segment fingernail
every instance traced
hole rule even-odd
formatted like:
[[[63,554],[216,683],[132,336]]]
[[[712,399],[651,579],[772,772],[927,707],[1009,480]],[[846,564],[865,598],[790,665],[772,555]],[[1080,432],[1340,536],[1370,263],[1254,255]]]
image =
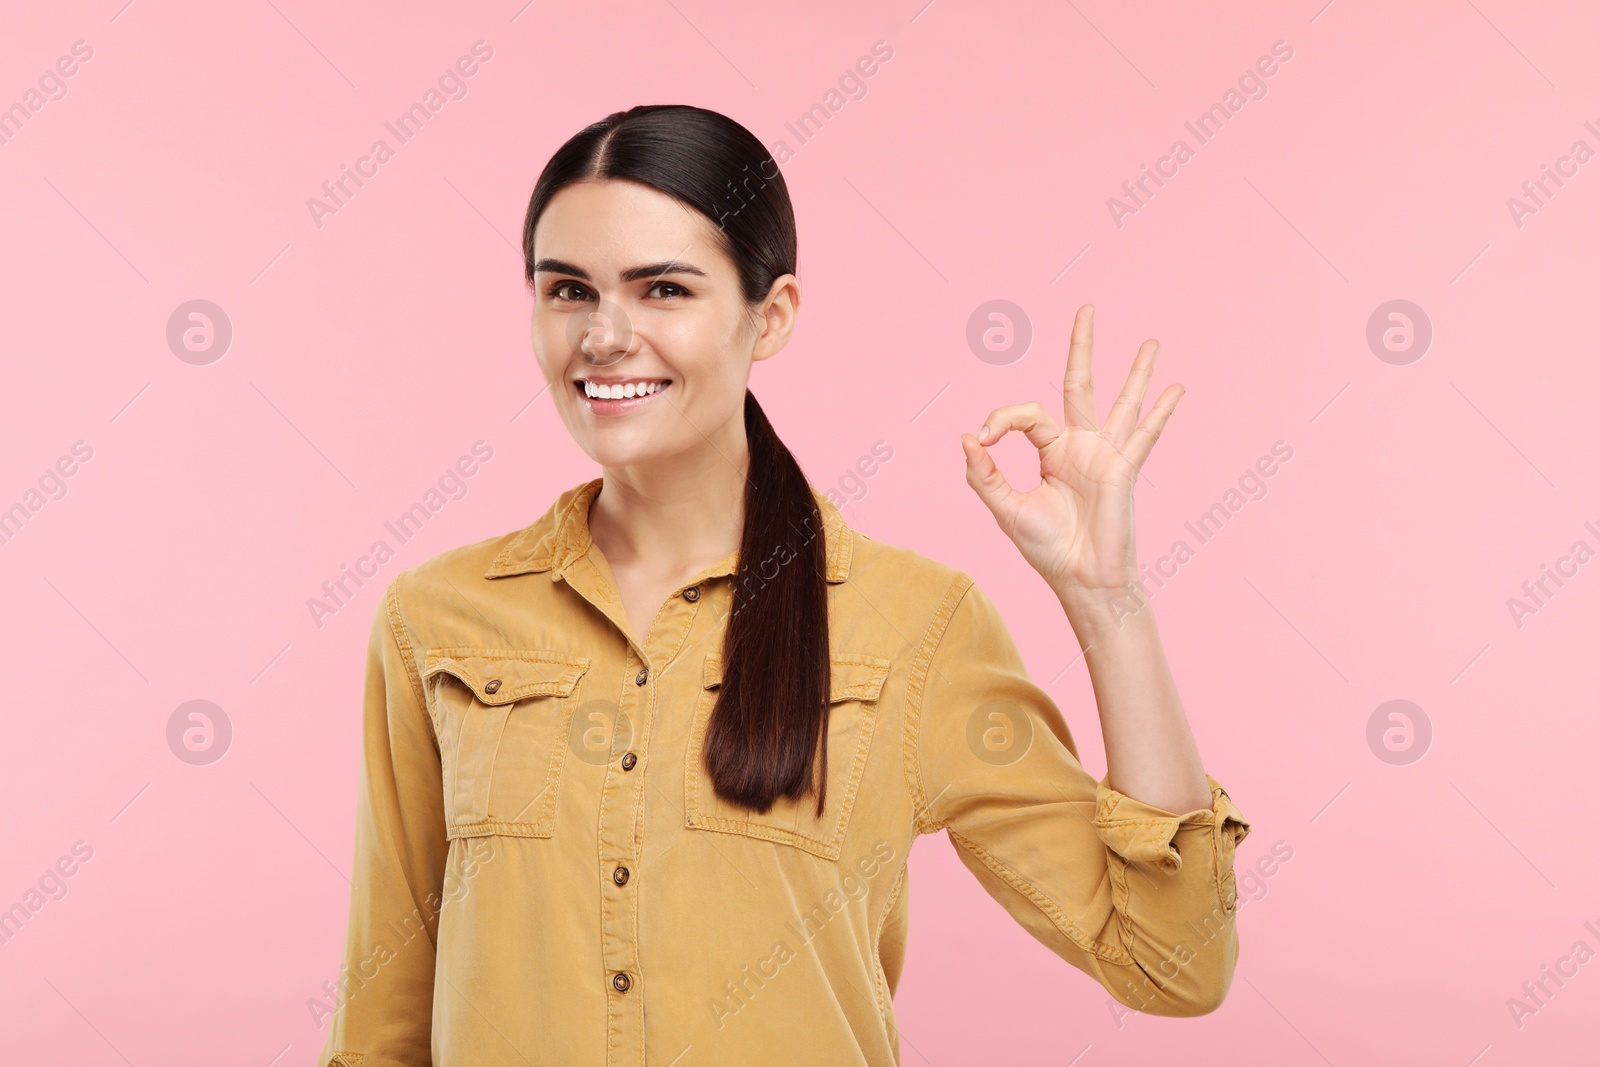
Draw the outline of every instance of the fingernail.
[[[977,436],[981,443],[987,436],[990,431],[988,426],[984,425],[980,430]]]

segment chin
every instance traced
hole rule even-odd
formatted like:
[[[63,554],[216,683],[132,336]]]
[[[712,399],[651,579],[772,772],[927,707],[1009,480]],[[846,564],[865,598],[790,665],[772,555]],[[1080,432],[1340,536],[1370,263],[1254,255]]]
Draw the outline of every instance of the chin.
[[[614,469],[651,465],[668,458],[679,450],[672,447],[664,447],[664,443],[656,440],[606,440],[607,434],[601,433],[583,443],[583,450],[598,466]]]

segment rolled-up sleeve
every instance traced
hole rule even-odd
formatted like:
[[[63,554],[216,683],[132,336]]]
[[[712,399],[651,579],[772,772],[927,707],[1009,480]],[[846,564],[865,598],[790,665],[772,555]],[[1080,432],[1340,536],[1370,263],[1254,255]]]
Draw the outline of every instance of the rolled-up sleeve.
[[[437,929],[449,849],[444,818],[440,755],[403,619],[397,576],[374,615],[370,633],[363,704],[363,730],[347,931],[330,1030],[317,1062],[320,1067],[392,1067],[430,1064]]]
[[[1237,958],[1235,851],[1250,825],[1217,780],[1208,775],[1212,806],[1175,814],[1120,793],[1084,770],[1062,713],[1048,694],[1032,682],[997,608],[968,575],[959,574],[925,633],[913,668],[907,724],[907,761],[920,832],[946,831],[961,860],[988,892],[1037,940],[1100,983],[1119,1002],[1138,1011],[1165,1016],[1197,1016],[1215,1010],[1227,995]]]

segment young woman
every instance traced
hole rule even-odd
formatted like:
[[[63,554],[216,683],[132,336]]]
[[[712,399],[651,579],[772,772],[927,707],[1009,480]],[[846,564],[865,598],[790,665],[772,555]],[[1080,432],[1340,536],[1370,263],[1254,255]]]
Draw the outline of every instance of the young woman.
[[[942,830],[986,891],[1036,938],[1132,1009],[1170,1017],[1210,1013],[1225,998],[1238,954],[1233,852],[1250,827],[1217,781],[1205,773],[1138,582],[1133,535],[1133,481],[1182,392],[1171,385],[1139,420],[1157,346],[1147,341],[1102,425],[1091,385],[1092,307],[1076,314],[1058,423],[1036,402],[999,408],[962,441],[968,482],[1058,598],[1088,662],[1107,746],[1107,777],[1087,774],[1058,707],[1030,678],[996,607],[967,573],[857,533],[807,480],[747,387],[752,364],[784,349],[800,310],[794,218],[782,175],[754,135],[722,114],[687,106],[638,106],[585,128],[555,152],[535,186],[523,229],[534,351],[563,424],[603,473],[562,493],[530,527],[442,553],[394,578],[372,622],[348,940],[321,1065],[897,1064],[900,1052],[892,1002],[907,945],[907,857],[916,836]],[[1010,488],[984,449],[1015,429],[1038,447],[1043,484],[1024,494]]]

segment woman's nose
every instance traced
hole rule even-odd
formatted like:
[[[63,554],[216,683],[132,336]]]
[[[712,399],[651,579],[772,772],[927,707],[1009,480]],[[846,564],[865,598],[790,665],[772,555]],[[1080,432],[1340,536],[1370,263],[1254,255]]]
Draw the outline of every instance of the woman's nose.
[[[620,306],[608,301],[601,301],[583,316],[573,316],[572,326],[574,346],[580,355],[592,366],[605,366],[615,363],[625,356],[632,346],[633,332],[630,319]]]

